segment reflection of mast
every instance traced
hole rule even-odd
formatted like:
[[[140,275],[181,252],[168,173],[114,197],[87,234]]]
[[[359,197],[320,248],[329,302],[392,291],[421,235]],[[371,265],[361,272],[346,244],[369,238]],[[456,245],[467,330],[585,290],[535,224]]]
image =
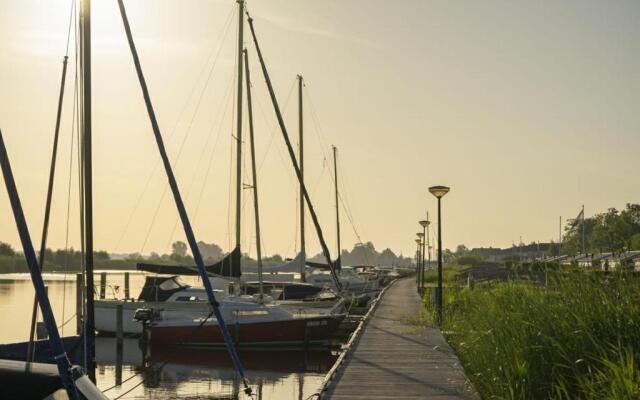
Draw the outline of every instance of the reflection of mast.
[[[300,217],[300,250],[306,260],[305,237],[305,211],[303,191],[304,173],[304,158],[303,135],[303,101],[302,97],[303,79],[302,75],[298,75],[298,96],[299,104],[298,102],[299,116],[299,156],[298,158],[301,178],[299,199]],[[302,282],[306,282],[305,263],[303,262],[300,267],[301,268],[300,273]]]
[[[335,262],[336,266],[336,269],[341,270],[341,254],[340,231],[339,204],[338,181],[337,164],[337,160],[336,156],[337,148],[333,146],[334,175],[335,195],[336,219],[336,227],[337,231],[336,233],[337,253],[337,257]],[[331,264],[331,259],[327,261]]]
[[[244,55],[246,78],[247,104],[249,125],[250,141],[251,159],[253,183],[255,220],[256,240],[256,244],[258,271],[259,289],[260,300],[261,302],[264,294],[263,289],[263,268],[261,254],[261,246],[260,223],[259,217],[258,194],[256,167],[255,152],[254,129],[253,124],[250,76],[248,61],[248,54],[245,48]]]
[[[83,214],[86,282],[86,301],[87,315],[84,332],[88,345],[87,363],[88,375],[95,383],[95,338],[94,297],[94,284],[93,275],[94,265],[93,254],[94,250],[93,241],[93,212],[92,189],[92,137],[91,64],[91,24],[90,19],[91,13],[90,0],[82,0],[81,5],[81,24],[80,29],[82,45],[81,49],[82,61],[81,59],[82,70],[81,77],[82,99],[81,127],[82,153],[83,202],[84,216]]]
[[[242,180],[242,109],[243,65],[243,59],[242,55],[243,47],[243,22],[244,0],[237,0],[238,6],[238,28],[237,71],[237,121],[236,138],[237,142],[236,153],[236,228],[235,230],[236,238],[235,248],[241,248],[241,202]]]

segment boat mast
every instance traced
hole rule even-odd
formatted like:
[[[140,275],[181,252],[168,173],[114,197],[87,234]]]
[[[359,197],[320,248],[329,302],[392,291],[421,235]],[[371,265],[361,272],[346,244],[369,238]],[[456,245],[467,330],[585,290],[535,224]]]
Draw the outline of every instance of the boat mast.
[[[337,253],[337,257],[335,263],[336,269],[341,270],[341,253],[340,230],[339,205],[338,179],[337,166],[337,158],[336,156],[337,150],[336,146],[332,146],[333,151],[334,171],[335,200],[336,214],[336,233]],[[331,264],[331,259],[327,261]]]
[[[237,0],[238,6],[238,38],[237,61],[237,118],[236,139],[237,143],[236,152],[236,222],[235,237],[236,241],[235,245],[239,250],[241,246],[241,203],[242,181],[242,131],[243,79],[243,24],[244,0]]]
[[[94,281],[93,272],[94,268],[93,249],[93,212],[92,189],[92,138],[91,65],[91,7],[90,0],[81,0],[81,24],[80,29],[82,44],[82,97],[83,101],[82,110],[82,166],[84,210],[84,238],[86,281],[86,298],[87,316],[85,333],[88,344],[88,375],[95,383],[95,338],[94,297]]]
[[[270,78],[258,43],[253,24],[253,20],[247,13],[249,25],[256,50],[274,109],[281,131],[285,143],[298,180],[302,186],[302,192],[309,210],[310,215],[312,220],[324,255],[327,260],[331,260],[330,253],[325,240],[316,214],[310,199],[310,197],[303,180],[300,169],[296,160],[295,154],[288,135],[282,114],[280,110]],[[342,286],[332,265],[329,263],[331,275],[338,291],[342,291]]]
[[[118,0],[118,4],[137,75],[156,142],[163,164],[169,185],[171,189],[179,216],[182,223],[186,238],[202,280],[212,312],[217,321],[236,372],[242,380],[244,385],[244,392],[251,397],[252,392],[245,375],[231,336],[220,310],[220,305],[216,299],[211,282],[207,273],[202,256],[181,195],[166,150],[160,129],[151,100],[131,31],[123,0]]]
[[[300,219],[300,250],[305,260],[306,260],[305,237],[305,211],[303,191],[304,173],[303,121],[303,101],[302,96],[303,82],[303,78],[300,74],[297,76],[298,80],[298,100],[299,128],[299,158],[298,156],[301,179],[299,199]],[[304,260],[300,267],[300,278],[302,282],[306,281],[305,261]]]
[[[257,175],[256,171],[255,148],[254,131],[252,110],[251,89],[250,74],[248,60],[248,53],[246,49],[244,49],[244,55],[247,97],[247,105],[249,125],[251,160],[252,170],[255,220],[256,240],[256,246],[258,270],[259,290],[260,301],[261,303],[264,295],[263,286],[263,269],[261,251],[261,245],[260,224],[259,215],[258,194]]]
[[[63,102],[67,67],[68,56],[66,54],[63,59],[63,64],[61,82],[60,86],[56,119],[54,134],[54,139],[50,167],[50,171],[47,190],[43,227],[40,245],[39,261],[39,265],[41,272],[44,266],[46,251],[46,247],[50,217],[51,206],[53,191],[53,187],[55,176],[58,143]],[[36,295],[33,302],[32,315],[26,361],[33,361],[34,353],[34,348],[35,328],[37,319],[38,303]]]

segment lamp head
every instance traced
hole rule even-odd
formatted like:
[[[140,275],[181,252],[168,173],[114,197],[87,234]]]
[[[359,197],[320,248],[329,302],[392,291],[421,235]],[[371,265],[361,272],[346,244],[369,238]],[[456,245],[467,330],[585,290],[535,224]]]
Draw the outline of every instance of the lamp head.
[[[429,192],[433,194],[435,197],[439,199],[449,192],[450,188],[446,186],[433,186],[429,188]]]
[[[421,232],[418,232],[417,234],[418,238],[423,238],[424,236],[425,235]]]
[[[416,237],[415,241],[417,244],[421,244],[421,239],[417,238]]]
[[[422,220],[418,222],[422,227],[426,227],[425,228],[429,226],[430,222],[429,220]]]

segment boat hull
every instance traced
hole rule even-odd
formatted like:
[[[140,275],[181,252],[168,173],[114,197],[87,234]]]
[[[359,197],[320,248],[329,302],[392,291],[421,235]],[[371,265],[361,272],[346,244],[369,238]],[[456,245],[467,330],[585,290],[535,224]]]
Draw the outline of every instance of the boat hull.
[[[312,345],[327,345],[343,319],[345,315],[331,315],[308,318],[297,318],[289,320],[232,324],[227,325],[233,340],[237,346],[287,346]],[[158,325],[150,327],[150,339],[152,346],[160,344],[179,344],[193,346],[220,346],[225,344],[221,330],[217,324],[209,324],[199,327],[197,323],[166,326]]]

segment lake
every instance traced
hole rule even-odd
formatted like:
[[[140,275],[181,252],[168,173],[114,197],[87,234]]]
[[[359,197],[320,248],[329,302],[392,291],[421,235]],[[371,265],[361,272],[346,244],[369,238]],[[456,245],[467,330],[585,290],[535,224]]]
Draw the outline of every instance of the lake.
[[[136,399],[244,399],[249,397],[240,392],[241,387],[226,351],[220,349],[152,348],[147,350],[146,358],[136,338],[124,339],[122,354],[118,354],[115,338],[98,337],[96,341],[96,357],[98,365],[96,373],[97,385],[109,398]],[[306,399],[318,390],[326,373],[334,363],[336,357],[330,350],[288,351],[240,351],[239,355],[256,399]],[[3,323],[0,332],[0,343],[22,342],[28,340],[29,329],[34,292],[29,274],[0,274],[0,319]],[[65,274],[51,273],[44,276],[55,317],[62,335],[74,335],[76,331],[76,273]],[[107,297],[124,297],[124,274],[120,271],[107,273]],[[144,283],[144,273],[130,272],[131,296],[137,296]],[[184,282],[198,286],[197,277],[187,277]],[[99,274],[96,274],[95,283],[99,284]]]

